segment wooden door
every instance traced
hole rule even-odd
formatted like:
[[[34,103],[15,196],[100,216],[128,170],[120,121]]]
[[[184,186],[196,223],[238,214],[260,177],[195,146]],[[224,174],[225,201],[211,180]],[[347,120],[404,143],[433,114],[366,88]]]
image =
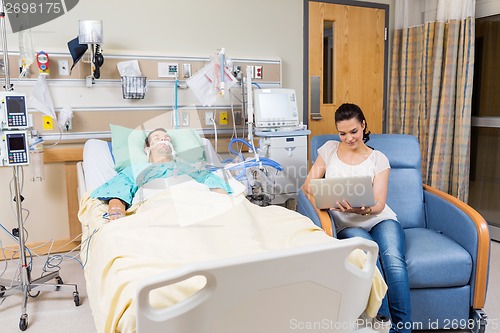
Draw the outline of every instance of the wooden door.
[[[335,110],[343,103],[354,103],[360,106],[366,117],[369,130],[373,133],[382,133],[384,123],[386,63],[386,18],[388,5],[378,5],[379,7],[366,7],[310,1],[308,5],[308,78],[306,84],[308,88],[308,95],[305,99],[308,105],[307,122],[312,135],[337,133],[334,121]]]

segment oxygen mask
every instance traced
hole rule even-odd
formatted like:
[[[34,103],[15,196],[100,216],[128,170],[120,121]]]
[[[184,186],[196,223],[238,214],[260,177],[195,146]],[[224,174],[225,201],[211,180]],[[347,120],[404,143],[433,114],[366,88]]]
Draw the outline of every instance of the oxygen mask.
[[[160,140],[154,140],[150,145],[146,151],[147,155],[149,156],[151,152],[151,150],[156,148],[158,147],[169,148],[168,150],[163,152],[163,153],[167,153],[169,155],[175,160],[176,156],[172,143],[168,140],[162,139],[158,139]],[[162,150],[164,149],[159,149]]]
[[[151,149],[153,149],[161,145],[165,145],[166,147],[170,147],[173,151],[173,147],[170,141],[168,140],[162,139],[158,139],[160,140],[155,140],[151,143],[150,148]]]

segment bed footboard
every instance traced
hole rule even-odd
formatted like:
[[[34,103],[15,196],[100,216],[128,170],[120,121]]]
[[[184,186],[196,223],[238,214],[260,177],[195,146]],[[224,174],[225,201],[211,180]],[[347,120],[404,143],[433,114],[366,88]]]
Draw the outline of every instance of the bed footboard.
[[[378,250],[377,245],[373,242],[358,238],[352,238],[297,248],[268,252],[236,258],[201,263],[173,271],[148,279],[139,285],[137,293],[137,332],[219,332],[287,332],[303,329],[312,325],[320,325],[328,332],[388,332],[388,330],[375,330],[360,324],[359,318],[367,307]],[[203,276],[206,281],[205,286],[188,299],[169,307],[161,309],[150,306],[150,299],[156,289],[185,280],[195,276]],[[365,264],[360,267],[355,265],[349,256],[357,251],[367,253]]]

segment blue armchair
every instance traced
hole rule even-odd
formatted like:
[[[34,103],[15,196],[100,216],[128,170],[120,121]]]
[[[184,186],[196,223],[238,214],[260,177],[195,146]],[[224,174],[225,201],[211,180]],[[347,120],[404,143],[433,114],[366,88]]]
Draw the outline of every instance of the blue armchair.
[[[458,329],[468,328],[475,332],[484,331],[486,324],[486,316],[482,310],[486,296],[489,266],[490,241],[487,223],[477,212],[465,203],[450,195],[422,184],[420,147],[416,138],[409,135],[387,134],[372,134],[366,145],[382,152],[388,157],[391,167],[387,203],[396,213],[405,231],[406,239],[406,255],[411,291],[412,318],[414,322],[414,329]],[[329,213],[316,209],[313,198],[299,190],[297,205],[297,211],[309,217],[331,235],[335,237],[335,231]],[[317,149],[329,140],[339,140],[338,135],[322,135],[311,138],[311,159],[313,163],[317,156]]]

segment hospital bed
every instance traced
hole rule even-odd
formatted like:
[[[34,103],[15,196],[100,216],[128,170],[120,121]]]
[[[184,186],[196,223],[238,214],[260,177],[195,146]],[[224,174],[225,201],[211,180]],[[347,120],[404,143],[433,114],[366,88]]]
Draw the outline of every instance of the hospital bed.
[[[82,224],[82,256],[88,296],[98,332],[303,332],[307,331],[344,332],[388,332],[387,322],[379,322],[374,318],[387,288],[375,265],[378,249],[376,243],[357,238],[339,241],[328,236],[307,218],[297,213],[278,206],[260,207],[251,203],[240,193],[225,195],[202,190],[196,191],[191,185],[171,186],[149,195],[147,199],[133,205],[125,217],[108,224],[102,217],[108,208],[98,200],[89,198],[90,191],[115,175],[114,168],[118,162],[108,142],[92,139],[85,144],[83,161],[77,164],[80,203],[79,218]],[[214,154],[206,140],[200,140],[203,156]]]

